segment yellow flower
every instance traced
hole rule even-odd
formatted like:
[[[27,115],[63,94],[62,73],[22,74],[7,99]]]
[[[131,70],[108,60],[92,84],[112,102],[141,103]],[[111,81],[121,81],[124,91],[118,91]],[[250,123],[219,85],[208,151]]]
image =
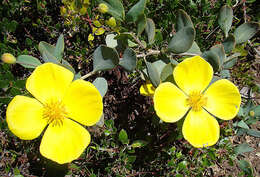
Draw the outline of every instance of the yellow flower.
[[[106,4],[102,3],[100,4],[99,4],[98,8],[99,12],[104,14],[105,13],[108,11],[108,6]]]
[[[179,120],[187,114],[183,124],[182,130],[184,138],[193,146],[199,148],[213,145],[218,141],[220,130],[218,122],[212,115],[224,120],[229,120],[234,118],[238,112],[241,102],[241,97],[238,89],[233,83],[225,79],[222,79],[215,82],[208,87],[213,77],[213,70],[210,64],[199,56],[191,57],[186,59],[175,67],[173,74],[177,86],[169,82],[162,83],[156,88],[154,96],[154,107],[156,112],[160,119],[166,122],[175,122]]]
[[[16,61],[16,59],[12,54],[8,53],[4,53],[1,58],[1,60],[5,63],[10,64],[14,64]]]
[[[98,122],[103,112],[103,107],[102,98],[99,92],[92,83],[82,80],[73,80],[74,76],[72,72],[61,66],[51,63],[46,63],[36,68],[27,80],[26,84],[26,88],[35,98],[28,97],[19,95],[14,97],[8,106],[6,113],[6,119],[10,130],[21,139],[30,140],[37,138],[45,128],[47,125],[47,128],[43,135],[40,147],[40,152],[43,156],[60,164],[71,162],[79,157],[90,142],[91,138],[89,132],[79,124],[91,126]]]
[[[147,82],[141,86],[140,89],[140,94],[144,96],[148,96],[153,97],[155,89],[153,86],[150,82]]]

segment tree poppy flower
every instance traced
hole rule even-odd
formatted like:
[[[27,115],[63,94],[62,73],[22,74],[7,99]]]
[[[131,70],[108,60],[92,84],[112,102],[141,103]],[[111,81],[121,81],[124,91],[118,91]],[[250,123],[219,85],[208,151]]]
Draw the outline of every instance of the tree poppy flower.
[[[141,95],[146,96],[148,96],[153,97],[155,89],[151,82],[146,82],[145,84],[141,85],[141,86],[139,90]]]
[[[154,107],[159,118],[165,122],[176,122],[186,115],[186,117],[183,124],[182,131],[184,138],[193,146],[199,148],[213,145],[218,141],[220,132],[218,123],[214,116],[224,120],[229,120],[234,118],[238,112],[241,102],[241,97],[238,88],[231,82],[225,79],[219,80],[209,85],[213,77],[213,69],[209,63],[199,56],[194,56],[196,57],[187,58],[176,66],[173,72],[173,76],[177,85],[177,86],[169,82],[162,83],[156,88],[154,96]]]
[[[17,136],[21,139],[26,140],[31,140],[37,138],[45,128],[47,126],[46,130],[43,135],[40,146],[40,152],[43,156],[60,164],[68,163],[78,158],[89,144],[91,138],[89,132],[82,126],[80,124],[88,126],[94,125],[101,117],[103,110],[102,98],[99,92],[92,83],[82,80],[73,80],[74,76],[72,72],[61,66],[51,63],[46,63],[37,67],[29,77],[26,82],[26,89],[36,98],[32,98],[25,96],[15,96],[8,105],[6,113],[6,118],[9,129]]]

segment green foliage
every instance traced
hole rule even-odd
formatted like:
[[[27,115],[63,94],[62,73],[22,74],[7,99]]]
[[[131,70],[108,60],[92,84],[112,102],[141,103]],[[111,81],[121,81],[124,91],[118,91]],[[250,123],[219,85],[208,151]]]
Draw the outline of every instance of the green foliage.
[[[97,71],[113,69],[119,62],[119,57],[115,49],[111,48],[101,45],[95,51],[93,55],[93,67],[95,72]]]
[[[3,36],[0,46],[2,53],[9,52],[17,55],[19,64],[26,68],[34,68],[44,62],[52,62],[64,66],[76,74],[75,79],[90,77],[102,96],[104,104],[104,112],[97,125],[89,128],[93,133],[92,142],[79,159],[68,165],[67,175],[110,176],[199,176],[221,175],[215,171],[223,172],[226,164],[237,170],[234,175],[249,176],[254,176],[253,164],[243,160],[255,147],[242,141],[238,142],[229,140],[247,135],[251,138],[259,138],[260,133],[255,127],[260,117],[260,107],[255,104],[251,96],[242,101],[250,100],[252,102],[241,106],[240,112],[236,119],[226,125],[220,121],[221,130],[219,142],[214,146],[208,148],[196,149],[185,143],[178,125],[161,123],[155,115],[150,98],[145,99],[138,94],[141,73],[156,87],[163,82],[174,82],[172,74],[175,66],[186,57],[196,55],[201,55],[212,65],[216,76],[224,78],[231,78],[241,87],[252,87],[253,77],[243,72],[250,70],[251,61],[255,60],[247,54],[254,54],[256,46],[253,36],[259,31],[259,23],[254,23],[258,18],[252,16],[250,22],[243,23],[244,13],[242,9],[243,2],[234,7],[235,1],[228,1],[226,6],[220,7],[224,4],[220,1],[213,2],[203,1],[181,1],[161,0],[157,2],[142,0],[125,1],[117,0],[86,1],[76,0],[59,2],[39,0],[40,1],[4,1],[0,3],[0,32]],[[25,90],[25,80],[31,70],[27,70],[18,65],[11,66],[0,63],[0,105],[1,109],[0,134],[1,139],[0,148],[0,153],[4,160],[12,158],[12,163],[4,161],[4,174],[17,176],[28,174],[38,176],[46,175],[46,168],[47,160],[36,154],[39,141],[22,142],[15,138],[9,132],[4,118],[6,106],[15,95],[23,95],[28,94]],[[246,15],[256,14],[253,1],[247,2]],[[108,7],[108,13],[100,14],[96,8],[99,3],[105,3]],[[93,31],[93,25],[104,30],[106,46],[102,35],[98,36]],[[106,20],[113,16],[116,20],[116,27],[107,26]],[[28,160],[29,170],[24,171],[20,164],[23,159]],[[88,39],[89,34],[94,34],[96,40],[91,43]],[[243,44],[252,38],[251,45]],[[37,51],[37,43],[41,55]],[[62,12],[64,6],[66,13]],[[57,36],[62,31],[63,35]],[[97,77],[93,78],[94,73]]]

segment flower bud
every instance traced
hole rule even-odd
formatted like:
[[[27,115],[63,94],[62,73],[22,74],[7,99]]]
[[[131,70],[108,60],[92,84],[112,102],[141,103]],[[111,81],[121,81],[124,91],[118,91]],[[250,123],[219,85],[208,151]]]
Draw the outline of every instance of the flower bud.
[[[65,7],[61,6],[63,7],[60,7],[60,12],[62,16],[66,15],[67,11]]]
[[[254,111],[250,111],[249,114],[252,118],[253,117],[255,116],[255,112]]]
[[[16,59],[12,54],[8,53],[4,53],[1,58],[1,60],[5,63],[10,64],[14,64],[16,61]]]
[[[98,8],[99,12],[104,14],[105,13],[108,11],[108,6],[106,4],[102,3],[100,4],[99,4]]]
[[[111,27],[112,28],[116,27],[116,21],[114,17],[110,17],[108,21],[107,20],[107,25]]]

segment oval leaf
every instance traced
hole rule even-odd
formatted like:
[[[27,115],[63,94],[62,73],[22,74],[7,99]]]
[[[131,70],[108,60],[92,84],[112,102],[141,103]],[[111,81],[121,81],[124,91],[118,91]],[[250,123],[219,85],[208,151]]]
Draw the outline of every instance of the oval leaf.
[[[169,51],[170,51],[177,54],[186,52],[187,51],[190,49],[194,41],[195,36],[195,32],[194,28],[190,27],[184,27],[174,35],[174,36],[171,40],[168,47]]]
[[[183,28],[186,27],[193,27],[193,24],[190,17],[184,10],[180,9],[180,11],[179,9],[177,15],[176,30],[179,31]]]
[[[141,35],[141,34],[144,30],[146,26],[146,18],[145,14],[141,14],[138,19],[137,24],[137,34],[138,36]]]
[[[56,44],[54,52],[54,56],[60,61],[61,61],[64,50],[64,38],[63,34],[61,34],[58,39]]]
[[[130,9],[126,15],[126,20],[129,22],[136,22],[138,20],[139,16],[143,14],[144,12],[144,11],[146,4],[146,0],[139,0],[139,2],[138,2]]]
[[[233,15],[233,11],[232,8],[226,5],[224,6],[220,9],[220,11],[218,19],[218,23],[220,27],[223,31],[225,35],[226,38],[227,36],[232,24]]]
[[[42,56],[42,57],[45,63],[50,62],[57,64],[60,62],[58,60],[54,55],[50,54],[47,50],[43,51]]]
[[[136,67],[137,63],[137,59],[135,51],[130,48],[128,48],[124,51],[123,58],[120,60],[119,65],[121,66],[128,71],[133,71]]]
[[[131,145],[131,147],[136,148],[140,148],[145,146],[149,143],[143,140],[135,140]]]
[[[93,58],[93,64],[94,72],[103,70],[107,70],[112,69],[116,66],[117,66],[119,62],[119,58],[118,54],[115,49],[101,45],[94,51]]]
[[[187,53],[201,55],[202,53],[200,50],[200,49],[196,42],[194,41],[191,47],[188,51],[185,52]]]
[[[222,44],[218,44],[210,48],[210,52],[211,51],[217,55],[218,55],[218,56],[220,60],[220,66],[221,68],[223,64],[226,59],[226,57],[224,47]]]
[[[146,62],[147,72],[149,78],[151,82],[155,88],[160,84],[160,76],[157,70],[153,64],[149,62]]]
[[[108,7],[108,11],[107,13],[111,15],[115,18],[120,21],[123,21],[125,17],[125,13],[124,8],[120,0],[99,0],[98,3],[103,3],[107,5]]]
[[[119,134],[119,140],[124,144],[128,144],[129,142],[127,132],[123,129],[122,129]]]
[[[148,37],[148,43],[151,44],[154,42],[155,34],[155,25],[152,19],[148,18],[147,19],[146,23],[147,22],[145,29],[145,31]]]
[[[26,68],[35,68],[40,65],[42,64],[38,59],[32,56],[26,55],[22,55],[18,56],[16,64],[17,63],[21,65]]]
[[[93,85],[98,89],[102,97],[104,97],[107,92],[108,86],[106,79],[102,77],[100,77],[96,78],[93,82]]]
[[[220,60],[218,55],[211,51],[205,51],[201,56],[209,62],[213,68],[214,72],[215,72],[219,71],[220,67]]]
[[[166,65],[163,69],[160,75],[160,78],[162,82],[166,82],[167,81],[172,82],[174,81],[173,74],[173,70],[176,65],[175,65],[171,63],[170,63]]]
[[[46,51],[53,55],[54,57],[55,55],[54,56],[55,50],[55,46],[52,45],[47,43],[48,42],[42,41],[41,41],[38,46],[39,52],[40,50],[41,55],[43,55],[43,52]]]
[[[256,34],[260,27],[260,24],[259,23],[249,22],[247,23],[245,23],[239,26],[234,32],[235,39],[237,44],[239,44],[245,42],[251,38]]]
[[[233,35],[229,35],[224,41],[223,44],[225,52],[225,53],[229,53],[234,49],[236,42],[235,41],[235,37]]]

